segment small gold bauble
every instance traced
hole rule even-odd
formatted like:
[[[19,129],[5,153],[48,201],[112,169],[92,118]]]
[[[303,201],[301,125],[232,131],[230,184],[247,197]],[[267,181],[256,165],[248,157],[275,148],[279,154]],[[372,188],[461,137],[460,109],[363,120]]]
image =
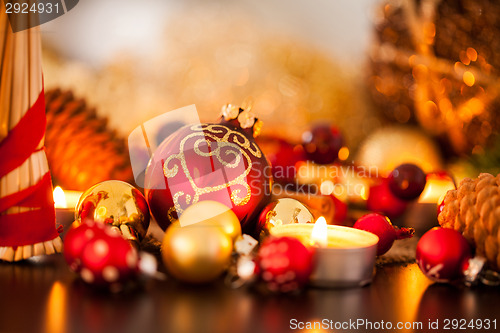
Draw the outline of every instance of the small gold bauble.
[[[162,245],[162,254],[163,260],[170,274],[182,281],[192,283],[204,283],[212,281],[222,274],[230,264],[231,255],[233,246],[231,238],[220,228],[207,225],[198,224],[181,227],[179,222],[175,221],[167,230],[164,237]]]
[[[201,201],[188,207],[182,214],[179,219],[180,225],[183,226],[194,225],[194,224],[206,226],[215,226],[221,228],[225,234],[231,238],[233,242],[240,236],[242,232],[240,222],[234,212],[225,205],[216,201]]]
[[[92,219],[97,222],[104,223],[114,227],[118,228],[125,238],[132,240],[141,239],[145,237],[149,225],[150,219],[149,209],[146,200],[140,191],[128,183],[116,180],[110,180],[96,184],[83,193],[77,205],[75,212],[75,219],[80,222],[88,218]]]

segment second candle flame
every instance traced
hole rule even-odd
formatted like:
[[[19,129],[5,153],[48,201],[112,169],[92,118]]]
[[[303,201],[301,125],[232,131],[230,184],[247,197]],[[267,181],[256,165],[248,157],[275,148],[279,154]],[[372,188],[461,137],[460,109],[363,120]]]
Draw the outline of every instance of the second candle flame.
[[[64,191],[62,189],[60,186],[58,186],[54,189],[53,193],[53,197],[55,205],[55,208],[67,208],[67,203]]]

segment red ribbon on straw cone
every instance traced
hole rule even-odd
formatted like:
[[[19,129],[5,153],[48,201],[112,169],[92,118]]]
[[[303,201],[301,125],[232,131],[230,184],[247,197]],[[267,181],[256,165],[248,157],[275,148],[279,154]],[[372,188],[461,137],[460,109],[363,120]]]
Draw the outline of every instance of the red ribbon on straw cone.
[[[0,260],[17,261],[44,254],[50,254],[62,251],[62,243],[55,225],[55,213],[52,192],[52,185],[45,152],[43,147],[46,119],[41,63],[41,50],[39,30],[35,28],[13,34],[4,11],[0,11],[0,49],[5,50],[0,56],[0,155],[2,159],[0,166]]]

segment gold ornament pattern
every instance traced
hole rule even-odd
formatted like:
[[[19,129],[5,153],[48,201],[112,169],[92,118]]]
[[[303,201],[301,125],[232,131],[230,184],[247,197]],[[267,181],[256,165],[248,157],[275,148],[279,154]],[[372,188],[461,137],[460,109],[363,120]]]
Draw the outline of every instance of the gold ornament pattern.
[[[231,201],[235,206],[243,206],[250,200],[251,194],[250,186],[245,179],[252,169],[253,164],[249,154],[258,158],[262,158],[262,153],[258,146],[241,133],[219,124],[199,124],[195,125],[187,125],[182,128],[188,127],[193,132],[182,139],[179,145],[179,153],[171,155],[164,161],[163,168],[163,174],[168,179],[175,177],[179,171],[179,165],[188,180],[193,191],[194,195],[185,194],[183,191],[179,191],[173,195],[174,209],[180,215],[183,211],[180,200],[183,196],[186,206],[197,203],[201,195],[218,191],[233,186],[240,186],[244,188],[244,195],[241,195],[242,189],[233,189],[230,195]],[[194,139],[193,150],[198,156],[214,158],[222,165],[226,168],[235,169],[240,166],[246,161],[247,167],[235,178],[225,183],[212,186],[201,187],[196,183],[193,175],[189,170],[184,152],[188,147],[188,141]],[[206,139],[211,138],[217,145],[213,150],[213,143]],[[205,143],[209,151],[200,147]],[[230,156],[234,157],[232,161],[225,160]],[[173,217],[168,213],[171,222]],[[223,137],[216,136],[222,134],[223,132]]]

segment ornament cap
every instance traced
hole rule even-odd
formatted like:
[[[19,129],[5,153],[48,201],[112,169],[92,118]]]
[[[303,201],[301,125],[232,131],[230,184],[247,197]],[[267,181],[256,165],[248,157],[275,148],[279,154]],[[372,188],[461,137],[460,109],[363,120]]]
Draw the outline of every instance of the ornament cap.
[[[467,263],[468,264],[463,273],[464,275],[464,282],[466,286],[470,287],[481,283],[487,286],[491,286],[495,287],[500,285],[500,275],[499,273],[485,268],[487,263],[487,258],[480,256],[476,256],[476,257],[469,259]]]
[[[477,256],[475,257],[470,259],[469,258],[467,267],[464,271],[464,281],[466,285],[470,287],[478,282],[478,278],[480,274],[483,269],[486,262],[486,259],[483,257]]]
[[[263,125],[263,122],[256,117],[252,110],[251,106],[243,108],[230,104],[225,104],[221,109],[220,117],[221,116],[220,124],[230,125],[241,128],[244,132],[253,136],[253,137],[257,137],[260,133]]]

